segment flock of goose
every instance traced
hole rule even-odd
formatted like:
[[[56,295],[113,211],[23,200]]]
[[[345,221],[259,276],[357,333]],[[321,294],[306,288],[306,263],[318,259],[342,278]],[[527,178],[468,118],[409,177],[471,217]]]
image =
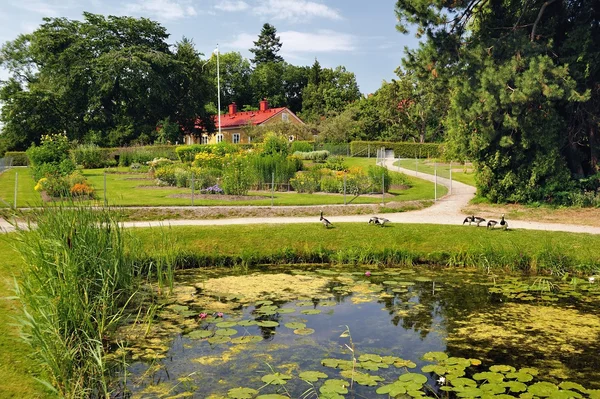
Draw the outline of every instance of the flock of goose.
[[[500,222],[499,222],[495,220],[489,220],[487,223],[487,228],[489,229],[493,229],[497,224],[501,225],[499,226],[505,230],[509,229],[508,228],[508,224],[505,219],[505,215],[503,214],[502,214]],[[473,216],[469,216],[464,219],[463,224],[463,225],[468,222],[470,226],[474,222],[478,228],[479,227],[481,223],[485,222],[486,220],[484,218],[472,215]]]
[[[498,223],[502,229],[507,230],[508,228],[508,224],[505,219],[505,215],[503,213],[499,222],[495,220],[489,220],[487,223],[487,229],[493,229]],[[391,221],[388,219],[376,216],[372,216],[367,223],[383,227],[387,224]],[[474,215],[464,218],[463,225],[466,223],[470,224],[475,223],[478,228],[482,222],[486,222],[486,219]],[[323,215],[323,211],[321,211],[319,220],[323,224],[325,228],[333,227],[332,223],[327,219]]]

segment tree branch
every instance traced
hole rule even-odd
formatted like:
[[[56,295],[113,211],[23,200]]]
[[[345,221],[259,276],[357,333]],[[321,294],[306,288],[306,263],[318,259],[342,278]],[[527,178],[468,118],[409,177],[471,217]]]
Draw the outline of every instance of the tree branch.
[[[541,8],[535,21],[531,32],[530,41],[533,42],[535,37],[535,32],[538,24],[544,12],[548,5],[549,5],[556,1],[557,0],[549,0],[544,3]]]

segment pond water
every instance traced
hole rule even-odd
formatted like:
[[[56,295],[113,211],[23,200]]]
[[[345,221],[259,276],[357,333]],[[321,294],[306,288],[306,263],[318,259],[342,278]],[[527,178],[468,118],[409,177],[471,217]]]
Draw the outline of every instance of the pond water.
[[[355,398],[440,396],[481,397],[508,395],[516,397],[600,397],[600,316],[600,284],[577,278],[560,280],[489,275],[473,272],[424,268],[373,270],[334,270],[298,266],[294,270],[271,268],[239,274],[230,270],[212,269],[179,272],[173,294],[160,308],[148,310],[148,317],[137,317],[136,322],[121,328],[118,336],[130,346],[116,351],[115,356],[126,358],[129,366],[126,387],[132,397],[157,398]]]

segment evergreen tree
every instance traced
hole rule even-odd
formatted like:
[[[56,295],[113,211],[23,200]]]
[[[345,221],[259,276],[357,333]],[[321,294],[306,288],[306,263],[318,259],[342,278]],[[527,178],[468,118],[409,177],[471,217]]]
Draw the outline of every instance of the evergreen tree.
[[[258,40],[254,42],[254,47],[249,51],[254,54],[253,63],[258,66],[261,64],[271,62],[283,62],[283,58],[277,54],[280,50],[282,46],[279,36],[276,36],[276,28],[272,25],[265,23],[259,35]]]

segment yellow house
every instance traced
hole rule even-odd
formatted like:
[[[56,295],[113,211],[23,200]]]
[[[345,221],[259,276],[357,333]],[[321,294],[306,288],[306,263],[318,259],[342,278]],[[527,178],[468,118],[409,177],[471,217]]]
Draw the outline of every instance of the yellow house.
[[[305,123],[286,107],[274,108],[270,108],[267,100],[263,99],[259,105],[259,110],[238,112],[236,103],[229,104],[229,113],[219,116],[217,115],[213,116],[216,128],[216,132],[212,133],[201,133],[200,135],[190,134],[186,134],[184,138],[184,144],[216,144],[221,142],[238,143],[250,143],[251,139],[244,131],[244,127],[251,126],[259,126],[282,122],[297,124],[303,124]],[[291,136],[290,141],[295,140]],[[219,134],[219,123],[221,127]]]

